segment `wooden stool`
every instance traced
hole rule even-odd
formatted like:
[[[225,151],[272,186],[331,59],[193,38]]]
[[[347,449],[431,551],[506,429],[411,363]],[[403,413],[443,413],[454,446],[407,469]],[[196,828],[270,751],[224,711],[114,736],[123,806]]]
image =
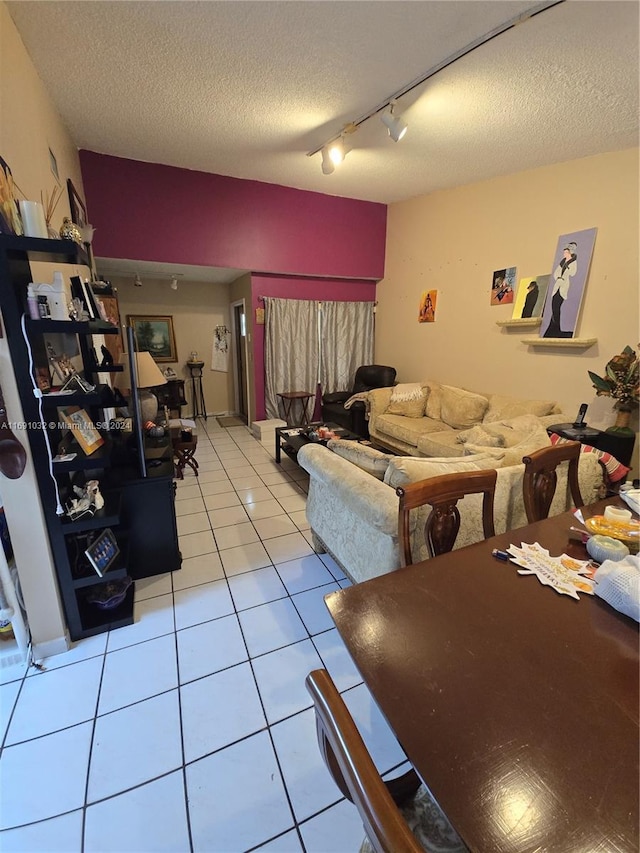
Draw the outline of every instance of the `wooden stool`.
[[[182,437],[182,431],[178,428],[171,428],[172,438],[173,454],[176,459],[175,466],[175,476],[179,479],[184,479],[184,468],[188,465],[194,472],[198,477],[198,463],[195,457],[195,453],[197,445],[197,435],[194,433],[188,441],[184,441]]]
[[[287,422],[288,426],[304,425],[308,425],[310,421],[310,414],[308,410],[310,400],[314,398],[315,394],[305,391],[295,391],[291,392],[281,392],[276,395],[282,399],[284,415]],[[296,400],[299,400],[301,405],[301,416],[299,424],[292,422],[291,415],[293,405]]]

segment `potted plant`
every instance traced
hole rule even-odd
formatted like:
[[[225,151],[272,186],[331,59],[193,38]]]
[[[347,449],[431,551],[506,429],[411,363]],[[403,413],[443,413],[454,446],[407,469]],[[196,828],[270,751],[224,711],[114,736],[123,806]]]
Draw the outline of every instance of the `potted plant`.
[[[639,389],[639,363],[638,356],[630,346],[626,346],[620,354],[613,357],[607,364],[605,368],[605,376],[601,377],[590,371],[588,373],[598,396],[607,396],[615,399],[614,408],[617,412],[615,425],[606,431],[627,434],[632,434],[629,424],[631,413],[638,406],[640,398]]]

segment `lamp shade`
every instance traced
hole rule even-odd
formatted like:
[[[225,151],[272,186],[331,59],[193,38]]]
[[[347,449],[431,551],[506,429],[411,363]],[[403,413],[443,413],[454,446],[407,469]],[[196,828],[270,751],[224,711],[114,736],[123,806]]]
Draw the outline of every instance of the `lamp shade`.
[[[153,358],[149,352],[140,352],[135,353],[137,374],[137,383],[139,388],[148,388],[166,384],[167,380],[160,370]],[[122,353],[119,358],[119,362],[124,368],[122,372],[115,375],[115,387],[122,391],[127,391],[131,389],[131,380],[129,366],[129,357],[127,353]]]

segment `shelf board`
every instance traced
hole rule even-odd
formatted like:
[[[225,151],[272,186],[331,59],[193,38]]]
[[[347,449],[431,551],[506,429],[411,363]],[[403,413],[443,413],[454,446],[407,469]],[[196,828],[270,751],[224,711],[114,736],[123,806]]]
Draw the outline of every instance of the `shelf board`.
[[[60,258],[67,262],[75,262],[82,265],[90,266],[88,256],[83,246],[71,240],[35,238],[22,236],[0,234],[0,248],[8,252],[18,252],[30,255],[45,255],[51,258]]]
[[[597,338],[552,338],[533,337],[521,339],[521,342],[527,345],[535,347],[558,348],[563,348],[586,349],[597,343]]]
[[[106,574],[101,577],[95,572],[84,577],[76,578],[72,581],[74,589],[80,589],[96,585],[101,583],[105,583],[120,579],[126,576],[128,572],[127,566],[123,566],[109,570]]]
[[[89,335],[106,334],[118,334],[120,331],[119,327],[101,320],[80,321],[74,320],[55,320],[48,318],[36,319],[30,318],[26,318],[26,328],[31,333],[60,333]]]
[[[80,405],[81,407],[105,404],[102,403],[102,396],[99,391],[87,392],[81,392],[75,391],[70,394],[51,392],[42,395],[42,401],[43,405],[59,407],[64,407],[72,405]]]
[[[86,531],[120,525],[121,493],[109,493],[105,495],[105,505],[92,516],[88,516],[80,518],[74,521],[65,516],[62,521],[62,530],[65,535],[79,533]]]
[[[88,457],[75,441],[67,450],[67,453],[77,452],[77,456],[72,460],[65,462],[53,462],[53,468],[54,474],[80,470],[95,469],[110,467],[111,463],[111,444],[107,439],[104,444]]]
[[[496,325],[503,327],[537,327],[541,325],[542,319],[541,317],[537,317],[533,318],[524,318],[505,320],[496,321]]]

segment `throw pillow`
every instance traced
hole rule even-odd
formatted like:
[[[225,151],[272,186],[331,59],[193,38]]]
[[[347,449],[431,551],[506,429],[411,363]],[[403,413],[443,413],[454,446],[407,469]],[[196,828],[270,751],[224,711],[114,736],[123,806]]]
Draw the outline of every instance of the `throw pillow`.
[[[418,457],[392,457],[384,477],[384,482],[394,488],[443,474],[466,472],[476,470],[484,470],[497,467],[495,461],[490,455],[479,454],[474,456],[430,458]]]
[[[552,413],[556,405],[554,401],[532,400],[523,400],[508,396],[493,394],[490,399],[488,408],[483,419],[483,423],[492,423],[512,418],[517,416],[529,414],[541,417]]]
[[[420,418],[424,416],[425,405],[427,397],[427,390],[418,383],[407,383],[397,385],[393,388],[388,409],[385,413],[399,415],[412,418]]]
[[[489,404],[488,399],[480,395],[452,386],[442,385],[441,420],[448,425],[455,429],[466,429],[482,421]]]
[[[485,447],[503,447],[505,443],[503,435],[495,435],[488,432],[480,425],[476,425],[469,430],[461,431],[457,436],[457,442],[463,444],[469,443]]]
[[[600,460],[607,472],[608,479],[612,482],[617,482],[624,479],[631,469],[622,463],[609,453],[585,444],[581,448],[581,453],[591,453]],[[563,438],[553,432],[550,437],[551,445],[567,443],[569,439]]]
[[[373,448],[355,441],[340,439],[341,440],[332,439],[327,442],[327,447],[337,455],[343,458],[380,480],[384,478],[389,462],[393,457]]]
[[[439,382],[431,380],[423,383],[422,387],[427,390],[427,400],[425,410],[426,417],[436,420],[441,420],[442,385]]]

